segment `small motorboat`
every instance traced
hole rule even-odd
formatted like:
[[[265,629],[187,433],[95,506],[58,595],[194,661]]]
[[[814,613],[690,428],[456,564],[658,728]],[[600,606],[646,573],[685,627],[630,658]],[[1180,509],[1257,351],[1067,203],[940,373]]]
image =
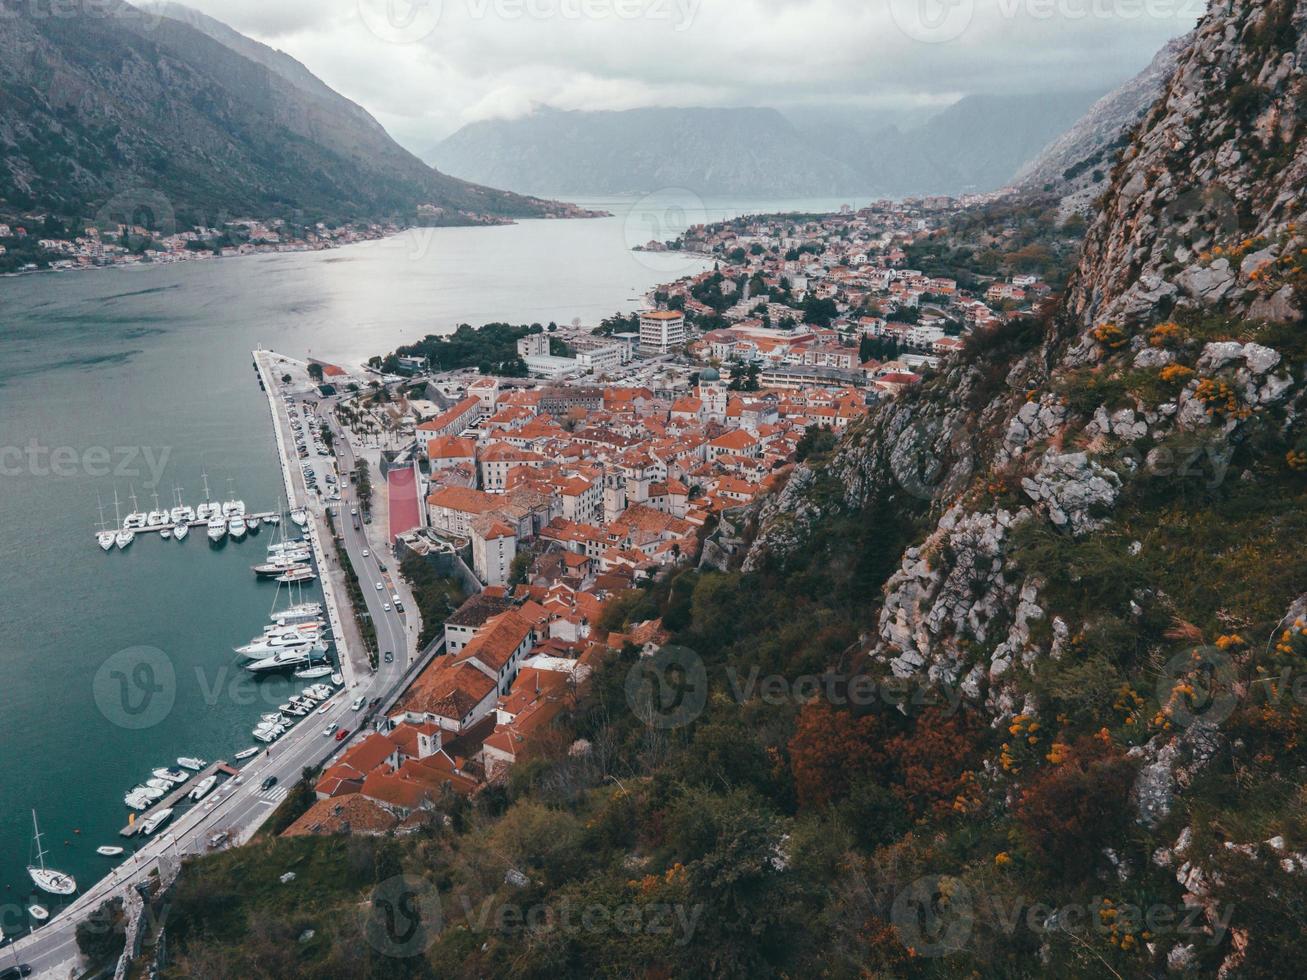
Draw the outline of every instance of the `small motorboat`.
[[[309,667],[301,670],[295,671],[293,676],[299,679],[316,679],[327,676],[332,674],[332,668],[328,666],[317,666],[315,667]]]
[[[171,783],[177,785],[183,784],[190,778],[187,773],[179,769],[171,768],[159,768],[152,770],[152,776],[158,778],[166,780]]]
[[[173,536],[176,540],[180,541],[185,539],[189,533],[189,526],[185,523],[179,523],[174,527]]]
[[[193,757],[178,757],[177,762],[180,767],[194,771],[199,771],[205,767],[207,761]]]
[[[330,677],[331,683],[339,688],[344,685],[344,681],[343,674],[339,672],[333,672]]]
[[[170,819],[173,814],[173,810],[170,807],[159,811],[141,822],[140,833],[146,836],[151,835]]]
[[[199,782],[195,788],[189,793],[189,798],[193,801],[198,802],[213,789],[217,782],[217,775],[210,775]]]
[[[96,853],[105,857],[115,857],[123,854],[125,850],[121,847],[115,846],[102,846],[97,848]]]
[[[153,777],[145,782],[146,787],[155,789],[165,793],[172,788],[174,784],[171,780],[157,777]]]
[[[133,790],[124,797],[124,803],[131,809],[138,811],[143,811],[149,808],[153,801],[151,797],[137,790]]]
[[[49,919],[50,915],[49,911],[43,906],[35,903],[27,907],[28,914],[35,920],[39,922],[43,922]]]
[[[171,539],[173,534],[173,529],[169,526],[164,526],[159,532],[160,538],[166,540]]]
[[[250,747],[234,754],[233,758],[238,761],[242,761],[258,754],[260,750],[256,747]]]

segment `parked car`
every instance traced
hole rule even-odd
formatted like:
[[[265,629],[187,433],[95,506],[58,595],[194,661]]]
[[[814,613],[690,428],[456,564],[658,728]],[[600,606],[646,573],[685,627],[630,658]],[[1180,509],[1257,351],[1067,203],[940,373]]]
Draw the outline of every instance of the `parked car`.
[[[229,834],[225,831],[220,831],[210,835],[207,840],[207,846],[211,849],[217,849],[227,842],[229,838]]]
[[[327,737],[334,735],[338,731],[339,727],[337,724],[331,724],[323,731],[323,735]]]
[[[350,733],[349,729],[344,729],[342,728],[335,733],[335,741],[340,742],[346,739]]]
[[[19,980],[22,978],[30,976],[32,972],[32,967],[27,964],[22,964],[17,966],[9,967],[0,972],[0,980]]]
[[[366,698],[362,697],[358,697],[351,705],[350,710],[356,712],[362,708],[366,702]]]
[[[384,655],[384,661],[388,664],[393,662],[393,652],[387,651]]]

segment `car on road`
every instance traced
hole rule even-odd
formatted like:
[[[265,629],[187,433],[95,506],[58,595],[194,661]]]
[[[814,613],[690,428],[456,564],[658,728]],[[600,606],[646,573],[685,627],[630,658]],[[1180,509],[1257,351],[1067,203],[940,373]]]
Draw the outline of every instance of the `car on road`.
[[[344,741],[348,737],[350,733],[349,729],[339,729],[335,735],[335,740],[338,742]]]
[[[393,662],[393,652],[387,651],[384,656],[384,661],[388,664]]]
[[[277,784],[278,780],[276,776],[269,776],[261,783],[261,790],[266,791],[272,788]]]
[[[366,548],[361,551],[362,557],[370,557],[370,551]]]
[[[380,704],[382,699],[379,697],[373,697],[369,703],[369,707],[375,707]]]
[[[388,601],[383,604],[383,611],[391,611],[391,605]]]
[[[221,847],[229,838],[227,831],[220,831],[210,835],[207,840],[207,845],[209,849],[215,849]]]
[[[330,724],[323,732],[324,737],[329,737],[337,733],[340,727],[336,724]]]
[[[0,980],[19,980],[32,974],[32,967],[27,964],[20,964],[20,965],[7,968],[0,972]]]
[[[361,696],[351,703],[350,710],[356,712],[362,708],[366,702],[366,698]]]
[[[384,591],[384,586],[382,582],[376,582],[375,585],[377,591]]]

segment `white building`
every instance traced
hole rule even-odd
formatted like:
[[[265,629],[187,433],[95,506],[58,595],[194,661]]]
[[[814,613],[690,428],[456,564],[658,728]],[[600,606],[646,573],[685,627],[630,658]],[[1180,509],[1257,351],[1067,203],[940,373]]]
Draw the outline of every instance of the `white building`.
[[[664,310],[645,311],[640,316],[640,349],[647,354],[664,354],[682,347],[686,341],[684,314],[678,311]]]

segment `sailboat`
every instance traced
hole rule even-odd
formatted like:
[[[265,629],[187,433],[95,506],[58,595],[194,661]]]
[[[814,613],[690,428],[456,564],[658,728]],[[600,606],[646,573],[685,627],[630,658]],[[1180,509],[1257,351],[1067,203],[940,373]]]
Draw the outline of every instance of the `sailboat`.
[[[41,834],[34,809],[32,813],[34,826],[34,842],[37,853],[38,865],[29,865],[27,869],[33,881],[38,888],[51,894],[65,896],[73,894],[77,889],[76,881],[71,876],[55,870],[46,868],[44,861],[45,853],[41,846]]]
[[[173,535],[177,541],[183,540],[188,536],[190,522],[195,519],[194,511],[182,502],[182,488],[174,487],[175,506],[171,510],[169,516],[173,524]]]
[[[119,529],[115,534],[115,543],[118,549],[124,549],[134,541],[135,537],[135,533],[121,524],[119,501],[117,491],[115,486],[115,496],[114,500],[115,512],[115,522]]]
[[[105,519],[103,504],[99,494],[97,492],[97,503],[99,511],[99,528],[97,532],[97,542],[104,552],[109,552],[115,547],[115,532],[108,530]]]
[[[167,510],[161,510],[159,506],[159,498],[156,490],[153,495],[154,507],[147,516],[147,525],[150,527],[156,527],[169,523],[169,516]]]

